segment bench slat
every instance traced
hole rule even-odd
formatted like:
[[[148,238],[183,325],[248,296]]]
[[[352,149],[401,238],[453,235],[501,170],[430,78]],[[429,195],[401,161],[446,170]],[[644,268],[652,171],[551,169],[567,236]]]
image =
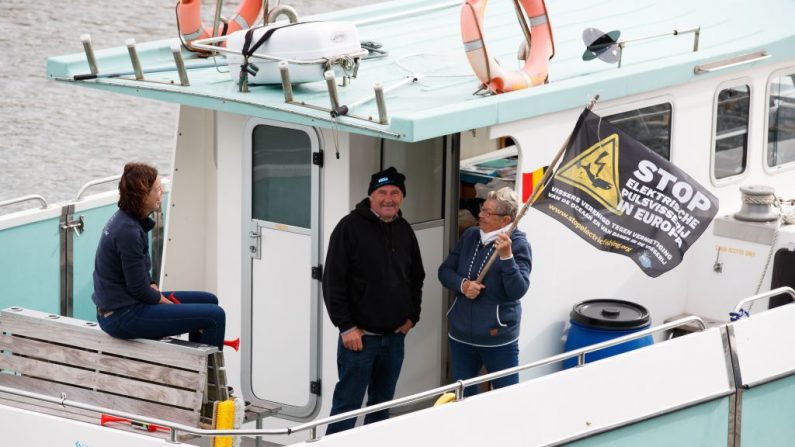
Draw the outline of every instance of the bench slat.
[[[52,340],[65,345],[110,353],[121,356],[134,358],[151,362],[174,366],[195,371],[203,371],[206,367],[206,357],[208,352],[217,351],[216,347],[196,348],[186,348],[177,344],[164,343],[160,341],[144,340],[122,340],[116,339],[104,333],[97,327],[81,326],[77,320],[61,317],[57,321],[39,317],[27,315],[30,311],[25,310],[26,315],[16,314],[6,311],[0,312],[0,330],[42,340]],[[158,349],[152,349],[151,343],[158,343]]]
[[[200,392],[182,390],[151,383],[138,381],[127,378],[113,376],[92,371],[13,355],[12,356],[0,355],[0,369],[8,370],[29,376],[70,384],[126,396],[133,396],[137,398],[195,410],[200,409],[202,396]]]
[[[195,372],[164,366],[139,362],[129,359],[100,354],[96,352],[66,347],[42,341],[14,336],[0,335],[0,348],[9,349],[15,354],[68,364],[74,366],[92,368],[99,371],[128,376],[136,379],[153,381],[174,386],[191,389],[203,389],[206,385],[206,372]]]
[[[138,414],[192,426],[198,426],[200,417],[199,413],[191,411],[133,399],[128,397],[111,395],[62,384],[47,382],[33,378],[0,373],[0,385],[51,396],[58,396],[64,392],[67,399],[134,414]]]

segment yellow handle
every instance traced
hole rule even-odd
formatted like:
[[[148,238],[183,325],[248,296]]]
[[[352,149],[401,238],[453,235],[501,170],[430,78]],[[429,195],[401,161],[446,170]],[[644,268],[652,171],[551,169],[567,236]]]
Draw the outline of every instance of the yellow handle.
[[[454,393],[443,393],[437,400],[434,405],[434,406],[438,406],[449,403],[455,401],[456,397]]]
[[[229,400],[218,402],[215,409],[216,415],[215,429],[223,430],[234,428],[235,410],[234,401],[230,399]],[[229,436],[219,436],[214,438],[213,447],[233,447],[233,437]]]

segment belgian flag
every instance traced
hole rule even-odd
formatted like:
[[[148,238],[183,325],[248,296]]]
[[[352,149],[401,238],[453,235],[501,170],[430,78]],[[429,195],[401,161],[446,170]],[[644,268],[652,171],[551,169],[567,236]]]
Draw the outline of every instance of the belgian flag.
[[[530,172],[523,173],[522,178],[522,201],[527,202],[536,188],[540,182],[544,174],[548,168],[548,166],[544,166],[536,169],[534,171]]]

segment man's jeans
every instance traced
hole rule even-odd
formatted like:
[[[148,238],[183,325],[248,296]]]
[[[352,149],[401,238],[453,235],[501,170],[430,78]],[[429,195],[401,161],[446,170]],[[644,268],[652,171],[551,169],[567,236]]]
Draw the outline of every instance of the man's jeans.
[[[477,376],[483,365],[489,373],[513,367],[518,365],[518,340],[507,345],[496,347],[480,347],[466,344],[450,339],[451,369],[453,381],[469,379]],[[518,373],[491,381],[492,385],[495,389],[518,383]],[[464,395],[469,396],[479,393],[476,385],[466,387]]]
[[[190,341],[216,346],[222,350],[225,331],[225,314],[222,308],[218,306],[218,299],[212,293],[195,291],[178,291],[173,294],[182,304],[159,304],[155,305],[143,303],[127,306],[116,310],[107,317],[97,316],[98,322],[103,331],[116,338],[127,339],[141,338],[154,339],[188,333]],[[166,297],[172,292],[161,292]]]
[[[363,347],[362,351],[351,351],[343,346],[341,335],[338,340],[337,361],[339,380],[335,388],[330,415],[335,415],[360,408],[366,391],[368,395],[367,407],[392,400],[403,361],[405,335],[400,333],[382,335],[364,335],[362,339]],[[330,424],[327,429],[326,435],[349,429],[354,427],[356,419],[353,418]],[[388,409],[365,415],[365,424],[387,419],[389,416]]]

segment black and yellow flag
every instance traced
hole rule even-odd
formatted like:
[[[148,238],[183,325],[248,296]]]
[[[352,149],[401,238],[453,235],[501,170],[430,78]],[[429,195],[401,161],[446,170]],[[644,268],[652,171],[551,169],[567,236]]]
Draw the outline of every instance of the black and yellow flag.
[[[656,277],[672,269],[681,262],[685,252],[703,233],[718,211],[718,199],[687,174],[639,142],[587,109],[580,116],[560,165],[532,207],[556,219],[598,249],[628,256],[649,276]]]

